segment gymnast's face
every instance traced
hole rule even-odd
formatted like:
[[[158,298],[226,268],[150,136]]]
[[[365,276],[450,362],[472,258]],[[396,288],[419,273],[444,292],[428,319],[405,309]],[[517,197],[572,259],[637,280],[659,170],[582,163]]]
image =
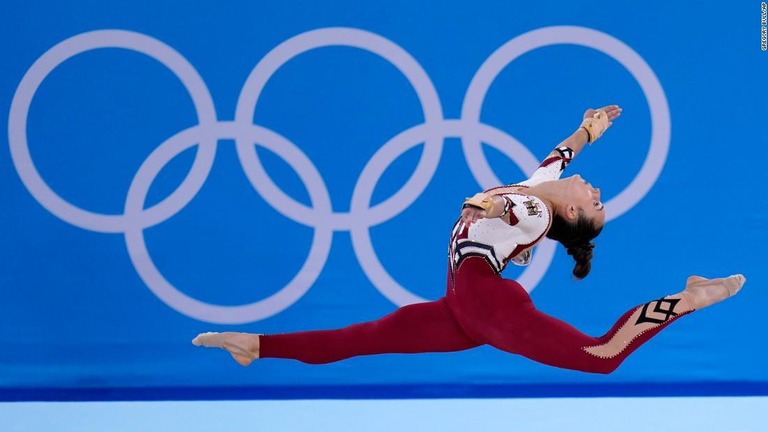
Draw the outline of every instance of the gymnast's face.
[[[579,209],[583,211],[584,217],[593,221],[598,228],[604,225],[606,216],[599,189],[594,187],[579,175],[575,175],[563,180],[566,184],[567,194],[570,201],[566,209],[568,219],[578,217]]]

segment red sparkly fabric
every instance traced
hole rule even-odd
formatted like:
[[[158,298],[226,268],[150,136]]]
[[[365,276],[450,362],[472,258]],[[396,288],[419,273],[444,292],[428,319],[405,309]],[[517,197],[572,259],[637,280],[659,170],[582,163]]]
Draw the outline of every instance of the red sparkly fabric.
[[[619,352],[611,357],[603,357],[589,353],[585,348],[607,344],[620,328],[636,324],[628,321],[632,314],[651,303],[634,308],[622,315],[610,330],[602,337],[591,337],[579,331],[567,323],[538,311],[533,304],[527,292],[515,281],[501,278],[482,258],[470,257],[464,260],[454,274],[453,285],[450,276],[446,296],[436,301],[405,306],[378,320],[357,324],[341,329],[290,333],[261,336],[260,358],[286,358],[312,364],[330,363],[357,356],[390,353],[415,353],[460,351],[486,344],[507,352],[524,356],[538,362],[557,367],[595,373],[609,373],[616,369],[628,355],[676,319],[688,312],[668,313],[652,328],[640,332]]]

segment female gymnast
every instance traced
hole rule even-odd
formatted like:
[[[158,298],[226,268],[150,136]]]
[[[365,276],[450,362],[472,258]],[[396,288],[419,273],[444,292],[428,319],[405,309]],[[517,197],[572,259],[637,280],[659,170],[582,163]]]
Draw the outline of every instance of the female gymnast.
[[[259,358],[287,358],[311,364],[330,363],[356,356],[389,353],[452,352],[487,345],[552,366],[593,373],[611,373],[632,352],[678,318],[735,295],[746,281],[742,274],[710,280],[697,276],[690,276],[683,291],[638,306],[624,313],[607,333],[600,337],[588,336],[566,323],[537,310],[525,289],[515,281],[502,278],[500,274],[510,261],[518,265],[528,265],[532,249],[545,235],[563,244],[576,263],[573,273],[580,280],[590,272],[593,240],[604,226],[605,214],[599,191],[577,175],[559,180],[564,168],[584,147],[598,139],[622,111],[616,104],[597,110],[587,109],[580,127],[548,155],[530,179],[521,183],[491,189],[466,199],[451,234],[446,295],[438,300],[405,306],[378,320],[354,325],[342,329],[267,335],[231,332],[199,334],[192,342],[198,346],[224,348],[244,367]]]

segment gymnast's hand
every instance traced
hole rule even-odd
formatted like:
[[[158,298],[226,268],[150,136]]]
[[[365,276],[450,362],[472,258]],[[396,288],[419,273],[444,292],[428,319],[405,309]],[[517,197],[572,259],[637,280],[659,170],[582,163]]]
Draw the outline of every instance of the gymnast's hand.
[[[605,112],[608,116],[609,126],[613,123],[611,122],[621,115],[622,109],[617,105],[610,105],[596,110],[591,108],[586,110],[583,116],[584,120],[592,118],[601,110]]]
[[[591,109],[587,109],[583,116],[583,121],[580,127],[582,129],[587,133],[587,142],[591,144],[601,137],[604,132],[612,125],[612,121],[619,117],[621,115],[622,109],[617,105],[610,105],[597,110]]]
[[[462,209],[461,215],[461,219],[464,224],[469,227],[480,219],[485,218],[488,213],[483,209],[471,206],[467,206]]]

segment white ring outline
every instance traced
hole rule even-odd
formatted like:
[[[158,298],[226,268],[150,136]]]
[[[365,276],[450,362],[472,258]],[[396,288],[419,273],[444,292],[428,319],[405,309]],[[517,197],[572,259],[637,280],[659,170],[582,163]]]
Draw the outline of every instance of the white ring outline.
[[[44,79],[59,65],[78,54],[97,49],[108,48],[122,48],[144,54],[160,62],[179,78],[192,99],[200,125],[216,123],[216,114],[213,100],[203,80],[193,66],[180,54],[169,46],[151,37],[135,32],[120,30],[99,30],[80,34],[62,41],[44,53],[30,68],[21,80],[12,100],[9,117],[9,146],[14,165],[23,183],[35,199],[52,214],[75,226],[96,232],[111,233],[121,233],[138,223],[146,228],[172,216],[184,207],[200,189],[212,166],[215,156],[216,141],[207,140],[201,142],[190,172],[174,192],[159,203],[144,211],[140,219],[131,220],[122,215],[108,215],[87,211],[73,205],[62,198],[48,186],[34,165],[29,148],[26,131],[29,110],[33,97]]]
[[[353,248],[360,264],[367,277],[382,294],[393,303],[400,306],[428,300],[412,293],[397,282],[385,269],[374,250],[369,229],[379,221],[375,219],[366,224],[355,224],[350,227]],[[425,125],[420,125],[402,132],[379,149],[366,166],[358,181],[354,192],[352,209],[368,207],[375,187],[385,169],[399,156],[422,141],[418,135],[427,133]],[[531,176],[540,163],[530,151],[515,139],[504,132],[485,124],[471,126],[460,120],[445,120],[440,127],[446,138],[463,136],[462,131],[472,127],[494,147],[519,165],[527,176]],[[555,243],[545,239],[534,251],[536,257],[516,280],[529,291],[542,279],[555,254]],[[375,181],[363,182],[362,178],[374,177]],[[487,189],[493,186],[482,185]],[[384,159],[377,164],[378,159]]]
[[[224,306],[208,304],[185,294],[169,283],[154,264],[148,252],[144,238],[144,229],[138,226],[129,228],[125,233],[126,245],[132,262],[142,280],[158,298],[176,310],[190,317],[203,321],[222,324],[239,324],[271,317],[294,304],[308,291],[320,275],[330,253],[333,231],[328,227],[316,226],[308,257],[298,273],[280,290],[264,299],[247,304],[235,306]],[[142,165],[131,183],[125,208],[125,215],[135,215],[141,212],[152,182],[169,161],[207,136],[215,136],[221,139],[231,139],[258,143],[282,158],[291,165],[307,187],[311,202],[323,211],[330,211],[330,198],[320,175],[303,152],[285,138],[272,131],[257,125],[244,125],[231,122],[220,122],[207,128],[196,126],[182,131],[159,146]]]
[[[425,70],[408,52],[391,41],[371,32],[350,28],[323,28],[302,33],[287,40],[268,52],[248,76],[238,99],[235,117],[236,122],[242,124],[252,124],[258,100],[265,85],[277,70],[296,56],[318,48],[334,46],[343,46],[363,49],[387,61],[401,72],[416,92],[424,112],[424,124],[430,125],[441,122],[443,118],[442,107],[436,90]],[[270,179],[250,145],[238,143],[238,155],[254,188],[277,210],[290,219],[312,227],[319,221],[328,220],[331,226],[337,229],[346,229],[360,218],[368,220],[368,216],[351,211],[347,213],[318,214],[287,195]],[[433,135],[427,137],[425,149],[414,172],[406,183],[391,197],[368,211],[381,213],[384,209],[394,213],[388,217],[393,217],[411,204],[426,186],[423,180],[425,170],[436,171],[442,151],[442,139],[433,127]],[[405,194],[406,187],[415,187],[418,193]]]
[[[519,56],[542,47],[565,44],[578,45],[593,49],[603,53],[620,63],[638,82],[649,105],[652,129],[650,146],[643,166],[631,183],[616,196],[605,203],[607,221],[617,218],[638,203],[647,193],[658,178],[666,161],[670,144],[671,122],[668,103],[663,89],[654,72],[641,56],[625,43],[610,35],[593,29],[575,26],[552,26],[529,31],[509,41],[496,50],[483,64],[473,78],[467,90],[462,109],[462,119],[479,123],[482,104],[491,84],[502,70]],[[474,138],[461,141],[466,157],[472,171],[480,184],[503,184],[493,174],[487,160],[482,155],[481,142]]]

